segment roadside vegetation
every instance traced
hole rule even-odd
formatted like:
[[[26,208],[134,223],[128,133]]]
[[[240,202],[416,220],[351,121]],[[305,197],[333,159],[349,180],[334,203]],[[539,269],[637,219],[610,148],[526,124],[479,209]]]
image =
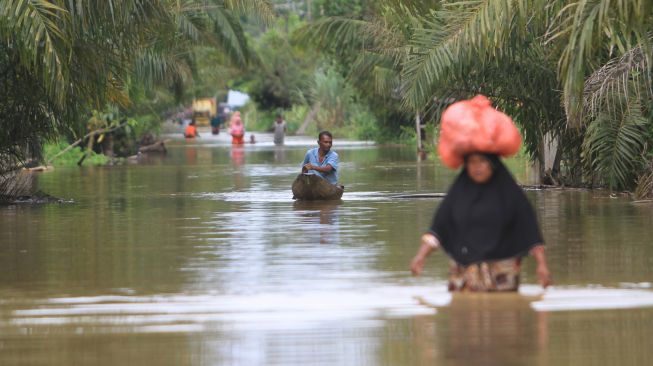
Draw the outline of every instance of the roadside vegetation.
[[[251,56],[239,19],[240,15],[255,14],[262,21],[268,21],[274,14],[268,2],[249,0],[208,1],[144,0],[113,1],[97,0],[78,2],[62,0],[0,0],[0,81],[4,87],[0,90],[0,113],[3,122],[0,137],[0,172],[10,170],[31,159],[41,159],[43,143],[58,140],[71,141],[86,134],[89,128],[108,127],[113,121],[105,120],[102,126],[88,126],[92,116],[116,109],[129,118],[167,109],[187,97],[200,63],[197,56],[203,53],[203,61],[213,53],[227,69],[247,64]]]
[[[652,177],[653,139],[651,60],[651,35],[653,31],[653,3],[645,0],[599,0],[593,1],[543,0],[403,1],[381,0],[362,18],[343,16],[324,18],[305,26],[301,40],[322,50],[332,50],[338,59],[349,65],[353,84],[378,98],[398,98],[401,112],[414,115],[419,112],[428,123],[437,123],[439,112],[453,101],[481,93],[490,97],[496,106],[515,118],[523,133],[527,152],[532,160],[542,162],[545,141],[557,141],[555,163],[551,171],[542,172],[552,183],[579,186],[606,186],[615,190],[636,190],[639,195],[649,195]]]
[[[106,163],[92,155],[130,156],[144,134],[157,134],[163,121],[186,109],[194,97],[215,97],[222,101],[230,88],[248,93],[253,101],[241,109],[248,131],[269,131],[276,114],[283,114],[291,133],[315,134],[320,129],[334,130],[337,136],[394,143],[415,144],[415,118],[418,114],[426,127],[427,143],[431,152],[440,112],[454,101],[483,93],[517,122],[525,139],[525,152],[531,161],[541,164],[543,180],[557,185],[599,187],[635,192],[638,197],[652,196],[653,182],[653,93],[652,66],[653,2],[646,0],[414,0],[333,0],[293,1],[271,0],[145,0],[72,2],[65,0],[0,0],[0,99],[0,175],[20,167],[43,163],[51,153],[90,134],[61,164],[86,156],[82,163]],[[551,140],[554,156],[552,168],[544,170],[544,155]]]

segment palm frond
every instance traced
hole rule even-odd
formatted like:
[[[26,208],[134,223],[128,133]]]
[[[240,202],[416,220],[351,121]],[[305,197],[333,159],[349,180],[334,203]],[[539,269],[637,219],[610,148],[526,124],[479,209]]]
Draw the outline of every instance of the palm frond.
[[[239,12],[239,13],[253,16],[267,23],[271,22],[275,16],[274,8],[271,2],[267,0],[225,0],[224,4],[227,9],[233,10]]]
[[[247,64],[250,59],[250,54],[245,35],[239,21],[231,11],[223,8],[217,8],[213,11],[208,13],[213,23],[212,39],[226,52],[235,63],[243,65]]]
[[[325,50],[334,50],[339,53],[369,49],[378,44],[376,36],[385,30],[381,27],[377,27],[375,23],[364,20],[352,19],[341,17],[329,17],[320,19],[297,30],[294,36],[294,40],[302,44],[309,45]]]
[[[556,29],[552,37],[564,37],[567,41],[559,62],[559,71],[563,86],[563,101],[570,124],[577,126],[581,120],[583,104],[583,88],[585,80],[591,69],[591,64],[587,62],[597,58],[598,52],[615,50],[622,55],[639,45],[649,44],[647,34],[650,29],[651,14],[653,14],[653,2],[646,0],[578,0],[571,3],[561,11],[556,22],[551,27]]]
[[[522,12],[528,12],[541,2],[534,0],[529,1],[509,0],[472,0],[443,4],[442,10],[436,12],[420,29],[416,29],[410,43],[411,52],[406,61],[402,76],[406,83],[405,102],[411,109],[420,109],[430,99],[434,85],[449,78],[452,74],[461,75],[462,66],[489,57],[496,57],[500,56],[512,32],[516,29],[526,32],[523,21],[528,17],[517,17]]]
[[[599,178],[612,189],[633,187],[635,178],[641,169],[641,157],[647,144],[651,138],[650,134],[647,130],[650,124],[649,120],[642,114],[642,106],[639,99],[631,97],[623,101],[620,118],[615,119],[613,113],[600,113],[595,121],[589,124],[582,147],[583,158],[588,174]]]
[[[360,85],[363,83],[371,83],[374,91],[377,95],[391,96],[399,90],[400,82],[399,71],[395,66],[391,58],[382,54],[368,51],[360,51],[352,64],[347,77],[356,85]]]
[[[614,58],[590,75],[585,82],[583,94],[583,120],[592,120],[600,113],[606,110],[614,110],[615,108],[612,104],[615,95],[624,95],[627,99],[630,93],[635,92],[640,100],[653,97],[653,79],[651,75],[651,68],[650,59],[645,55],[644,46],[638,45],[620,57]],[[640,87],[631,88],[631,82]],[[640,96],[640,91],[644,93]]]
[[[22,63],[31,69],[38,69],[43,76],[44,85],[53,96],[58,96],[59,103],[63,103],[68,88],[67,79],[68,70],[66,66],[70,53],[70,39],[66,32],[66,24],[69,20],[69,15],[64,8],[59,5],[60,1],[54,2],[43,0],[26,1],[14,0],[0,0],[0,18],[5,21],[0,22],[0,37],[4,38],[8,44],[15,44],[20,53]]]
[[[188,80],[191,76],[191,71],[187,63],[183,53],[176,52],[178,50],[158,49],[153,47],[144,50],[138,56],[135,61],[134,75],[136,76],[148,86],[159,83],[171,83],[173,79]]]
[[[192,41],[197,42],[200,38],[202,34],[201,23],[201,18],[197,17],[196,10],[198,9],[186,7],[180,7],[174,13],[174,20],[177,26],[177,30],[181,36],[186,37]]]

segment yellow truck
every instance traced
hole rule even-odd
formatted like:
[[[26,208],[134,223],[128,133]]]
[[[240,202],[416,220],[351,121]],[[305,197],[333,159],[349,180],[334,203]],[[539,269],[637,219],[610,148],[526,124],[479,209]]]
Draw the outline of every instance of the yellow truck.
[[[216,116],[217,112],[217,103],[216,98],[199,98],[193,100],[192,104],[193,116],[195,119],[197,126],[209,126],[211,119]]]

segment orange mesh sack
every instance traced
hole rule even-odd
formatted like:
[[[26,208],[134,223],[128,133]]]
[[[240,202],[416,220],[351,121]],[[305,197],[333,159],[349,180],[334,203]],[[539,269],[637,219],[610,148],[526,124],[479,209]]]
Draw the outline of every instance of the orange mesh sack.
[[[491,106],[491,102],[484,95],[479,95],[471,99],[454,103],[443,112],[441,120],[441,128],[438,146],[438,152],[444,164],[450,168],[456,169],[463,163],[465,155],[476,152],[496,154],[504,157],[513,155],[518,151],[521,144],[521,137],[511,118],[505,114],[496,110]]]

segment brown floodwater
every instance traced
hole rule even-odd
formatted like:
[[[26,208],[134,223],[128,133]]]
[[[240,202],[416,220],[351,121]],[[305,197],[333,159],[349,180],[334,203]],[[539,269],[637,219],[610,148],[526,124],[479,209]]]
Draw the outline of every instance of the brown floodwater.
[[[61,168],[38,175],[40,189],[69,201],[61,204],[0,206],[0,365],[435,365],[647,365],[653,355],[653,207],[602,191],[531,190],[526,193],[536,209],[547,245],[555,286],[544,292],[535,283],[533,259],[526,259],[520,294],[469,294],[452,296],[446,292],[447,259],[441,252],[433,255],[420,278],[411,277],[407,265],[417,249],[420,234],[428,227],[440,198],[407,199],[394,196],[416,193],[445,192],[455,175],[433,160],[417,162],[412,148],[381,147],[335,139],[334,148],[342,158],[341,181],[347,187],[342,202],[293,203],[290,186],[306,150],[315,139],[288,137],[286,147],[274,147],[268,134],[257,135],[258,144],[233,149],[224,134],[216,138],[204,134],[199,141],[172,141],[167,155],[142,158],[139,162],[110,167]],[[508,164],[521,182],[529,183],[527,163],[513,159]]]

